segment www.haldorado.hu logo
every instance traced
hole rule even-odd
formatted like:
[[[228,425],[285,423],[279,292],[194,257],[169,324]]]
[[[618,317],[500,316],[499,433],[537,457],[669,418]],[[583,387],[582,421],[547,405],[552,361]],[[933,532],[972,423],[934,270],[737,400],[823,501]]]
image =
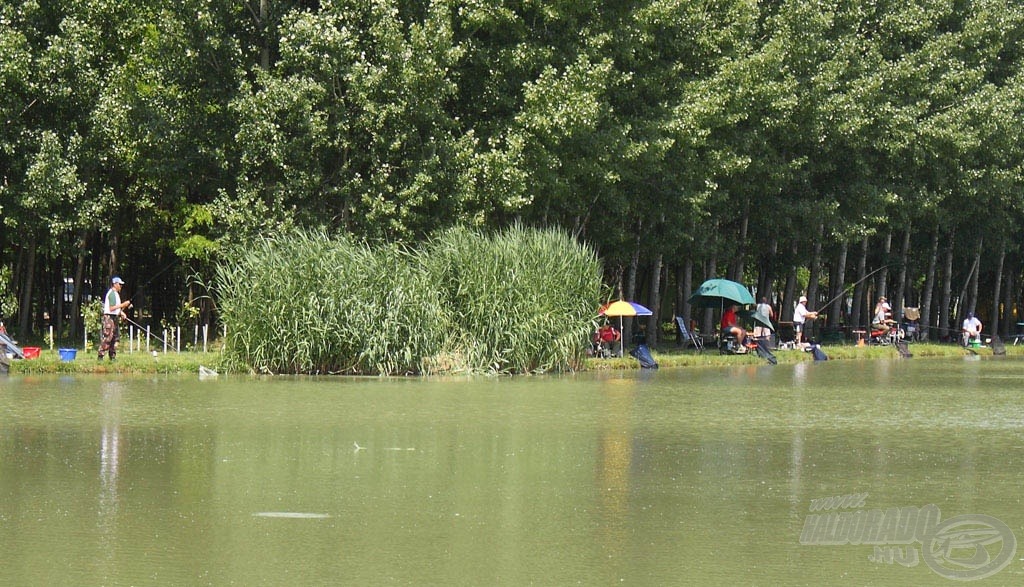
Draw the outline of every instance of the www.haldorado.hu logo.
[[[874,550],[868,560],[875,563],[899,564],[906,567],[916,566],[921,558],[937,574],[950,579],[969,580],[983,579],[999,572],[1011,562],[1016,551],[1016,535],[1001,521],[988,515],[968,514],[942,520],[939,508],[934,503],[921,507],[894,507],[886,509],[864,509],[868,493],[862,493],[811,500],[810,513],[805,519],[799,542],[804,545],[874,545]],[[919,560],[916,544],[921,548]]]

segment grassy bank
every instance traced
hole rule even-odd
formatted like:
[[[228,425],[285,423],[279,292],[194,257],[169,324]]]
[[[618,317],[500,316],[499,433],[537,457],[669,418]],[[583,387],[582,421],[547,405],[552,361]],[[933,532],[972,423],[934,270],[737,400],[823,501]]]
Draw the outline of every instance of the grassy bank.
[[[43,350],[38,359],[11,361],[11,374],[67,373],[72,374],[173,374],[198,374],[200,365],[224,373],[230,372],[230,368],[226,367],[220,352],[187,352],[152,355],[144,353],[120,353],[116,362],[98,361],[91,354],[85,355],[80,351],[74,361],[62,362],[56,350]],[[765,365],[765,361],[755,354],[740,356],[718,354],[714,348],[701,353],[690,350],[681,350],[668,345],[652,353],[661,368],[702,366]],[[822,347],[831,360],[864,360],[897,358],[897,352],[891,347],[857,347],[850,344]],[[916,357],[945,357],[956,359],[972,355],[971,351],[949,344],[911,344],[908,349]],[[634,358],[627,356],[622,358],[588,359],[584,366],[585,370],[639,369],[639,364]],[[779,364],[788,364],[814,360],[810,353],[799,351],[775,351]],[[1024,346],[1006,346],[1008,356],[1024,356]],[[975,351],[979,356],[992,356],[992,348],[985,347]]]
[[[108,360],[98,361],[93,352],[86,352],[79,350],[75,359],[67,362],[61,361],[57,351],[43,349],[37,359],[11,361],[10,374],[149,374],[198,373],[200,365],[216,370],[221,370],[222,356],[220,352],[193,352],[148,354],[144,352],[126,353],[119,353],[116,361],[112,362]]]
[[[766,364],[765,360],[761,358],[755,353],[744,355],[720,355],[716,349],[711,348],[699,353],[691,349],[679,350],[668,344],[657,350],[651,351],[660,368],[666,368],[696,366],[731,366],[749,364]],[[899,358],[894,347],[842,345],[822,346],[830,360],[862,360]],[[985,347],[971,351],[955,344],[917,343],[907,346],[913,357],[939,357],[960,358],[977,354],[983,356],[992,356],[992,348]],[[622,358],[600,359],[593,358],[588,360],[586,369],[599,370],[629,369],[640,368],[637,359],[627,356]],[[779,364],[791,364],[806,361],[813,361],[812,353],[795,350],[779,350],[774,352]],[[1006,346],[1007,355],[1024,355],[1024,346]]]

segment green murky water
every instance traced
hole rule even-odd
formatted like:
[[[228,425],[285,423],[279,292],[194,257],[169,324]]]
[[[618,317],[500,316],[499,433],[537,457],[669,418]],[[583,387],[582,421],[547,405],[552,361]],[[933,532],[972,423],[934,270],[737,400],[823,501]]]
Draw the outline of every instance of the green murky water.
[[[949,584],[951,580],[925,562],[921,542],[892,546],[886,519],[876,519],[878,547],[853,539],[825,545],[829,531],[808,531],[810,515],[903,510],[935,505],[943,519],[983,513],[1005,524],[1001,542],[946,551],[932,565],[991,573],[984,585],[1024,583],[1024,547],[994,573],[991,562],[1008,553],[1010,537],[1024,540],[1024,401],[1024,361],[985,359],[825,363],[528,378],[429,380],[330,379],[19,377],[0,380],[0,585],[694,585]],[[811,512],[815,499],[859,494],[843,508]]]

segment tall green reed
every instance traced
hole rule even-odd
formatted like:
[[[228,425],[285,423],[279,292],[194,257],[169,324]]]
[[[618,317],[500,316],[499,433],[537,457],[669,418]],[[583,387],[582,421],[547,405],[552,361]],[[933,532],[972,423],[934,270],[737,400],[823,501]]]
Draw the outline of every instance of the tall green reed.
[[[446,231],[416,251],[393,245],[374,248],[319,233],[293,233],[264,239],[237,250],[218,267],[217,278],[221,315],[227,325],[226,360],[236,367],[280,373],[337,373],[394,374],[448,371],[482,371],[508,373],[574,369],[582,362],[600,286],[600,266],[594,253],[563,233],[515,227],[492,237],[464,229]]]
[[[600,290],[601,266],[594,252],[560,231],[530,229],[517,225],[491,236],[461,228],[452,229],[434,238],[425,249],[425,262],[447,296],[447,303],[453,310],[454,336],[449,344],[453,352],[466,357],[471,368],[497,372],[517,373],[576,369],[583,359]]]

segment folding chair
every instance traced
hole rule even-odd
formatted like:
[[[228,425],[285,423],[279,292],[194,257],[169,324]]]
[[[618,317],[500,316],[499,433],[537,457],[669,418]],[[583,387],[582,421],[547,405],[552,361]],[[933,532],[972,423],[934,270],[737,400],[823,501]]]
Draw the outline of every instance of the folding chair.
[[[704,343],[702,337],[698,334],[692,333],[685,323],[684,318],[677,316],[675,319],[680,339],[684,346],[691,345],[699,351],[704,351]]]
[[[907,340],[914,341],[923,340],[919,331],[920,308],[914,307],[903,307],[904,322],[903,327],[905,331]]]

